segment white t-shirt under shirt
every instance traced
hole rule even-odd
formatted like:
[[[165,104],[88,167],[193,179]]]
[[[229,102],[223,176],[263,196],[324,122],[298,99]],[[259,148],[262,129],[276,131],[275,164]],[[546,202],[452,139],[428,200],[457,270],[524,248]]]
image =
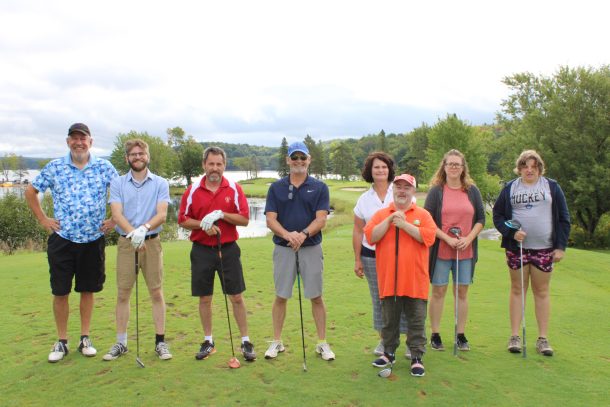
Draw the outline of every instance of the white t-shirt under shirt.
[[[511,186],[510,196],[513,218],[519,221],[527,235],[523,243],[523,248],[528,249],[547,249],[552,247],[552,201],[549,184],[547,179],[540,176],[535,185],[528,185],[522,182],[521,178],[517,178]]]
[[[372,186],[369,190],[363,193],[359,198],[353,211],[358,218],[363,219],[367,223],[377,211],[386,207],[393,201],[393,191],[392,184],[390,184],[385,197],[382,201]],[[365,236],[363,234],[362,244],[366,247],[372,250],[375,250],[375,245],[370,245],[367,241]]]

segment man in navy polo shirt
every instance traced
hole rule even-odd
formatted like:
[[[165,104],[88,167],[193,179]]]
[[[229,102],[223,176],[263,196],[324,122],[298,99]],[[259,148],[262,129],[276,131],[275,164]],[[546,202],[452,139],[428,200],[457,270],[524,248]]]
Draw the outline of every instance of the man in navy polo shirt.
[[[298,251],[299,271],[303,280],[305,297],[311,300],[313,315],[319,340],[316,346],[316,351],[325,360],[334,360],[335,356],[326,340],[326,309],[322,298],[323,274],[322,233],[330,207],[328,187],[322,182],[308,175],[308,167],[312,161],[305,143],[295,142],[289,146],[286,161],[290,169],[290,175],[273,183],[268,190],[265,210],[267,225],[274,233],[273,240],[275,246],[273,255],[274,269],[274,279],[276,295],[272,309],[274,339],[265,353],[267,359],[275,358],[284,348],[281,338],[281,334],[286,314],[287,300],[291,297],[296,275],[296,255]]]

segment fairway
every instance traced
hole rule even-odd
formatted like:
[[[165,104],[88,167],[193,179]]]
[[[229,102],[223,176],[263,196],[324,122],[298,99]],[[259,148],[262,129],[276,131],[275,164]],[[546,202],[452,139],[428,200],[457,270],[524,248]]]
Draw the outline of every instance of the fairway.
[[[239,370],[231,370],[226,366],[231,355],[222,296],[214,297],[214,335],[218,352],[204,362],[193,359],[202,339],[196,300],[190,296],[189,242],[165,243],[165,292],[167,304],[167,336],[174,358],[163,363],[154,354],[154,335],[146,290],[141,290],[140,306],[141,356],[147,368],[139,369],[135,361],[134,316],[130,325],[130,353],[110,363],[100,358],[115,341],[114,317],[115,287],[115,247],[107,249],[107,281],[104,291],[97,296],[91,336],[99,356],[89,359],[75,351],[79,333],[77,296],[72,296],[70,324],[71,354],[55,365],[45,360],[56,336],[52,315],[45,253],[25,253],[2,257],[0,288],[2,319],[3,366],[0,375],[1,404],[12,406],[43,405],[227,405],[282,406],[299,404],[355,406],[396,405],[538,405],[607,405],[610,374],[608,336],[610,297],[609,254],[571,249],[557,268],[552,283],[552,314],[549,338],[557,353],[551,359],[535,353],[536,323],[528,298],[527,320],[530,349],[527,360],[507,352],[508,326],[508,279],[499,242],[483,241],[480,259],[470,297],[470,313],[466,332],[473,349],[454,358],[451,351],[435,352],[429,349],[424,358],[427,376],[415,379],[409,375],[409,363],[403,358],[404,344],[398,349],[394,380],[380,379],[371,365],[377,338],[371,327],[371,307],[366,282],[354,277],[350,226],[342,226],[325,235],[325,298],[328,311],[328,338],[338,359],[327,363],[315,354],[315,332],[308,300],[304,304],[308,372],[303,372],[297,291],[290,302],[283,339],[287,350],[275,360],[265,360],[263,354],[271,337],[271,306],[273,295],[271,264],[272,243],[269,238],[241,239],[247,289],[245,295],[249,313],[250,335],[260,358],[254,363],[243,362]],[[451,304],[448,295],[441,332],[450,345],[453,327]]]

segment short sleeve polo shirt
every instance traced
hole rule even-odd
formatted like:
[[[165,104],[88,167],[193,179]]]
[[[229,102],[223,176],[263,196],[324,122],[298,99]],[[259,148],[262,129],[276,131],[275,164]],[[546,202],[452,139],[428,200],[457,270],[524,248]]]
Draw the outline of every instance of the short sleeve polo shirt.
[[[285,177],[273,183],[269,188],[266,201],[265,212],[273,212],[277,213],[277,220],[288,232],[304,230],[315,218],[318,210],[330,211],[329,192],[327,185],[320,181],[310,176],[308,176],[303,184],[301,184],[298,188],[290,184],[289,177]],[[306,239],[303,246],[312,246],[322,243],[322,233],[320,232]],[[273,241],[276,245],[287,246],[288,241],[274,234]]]

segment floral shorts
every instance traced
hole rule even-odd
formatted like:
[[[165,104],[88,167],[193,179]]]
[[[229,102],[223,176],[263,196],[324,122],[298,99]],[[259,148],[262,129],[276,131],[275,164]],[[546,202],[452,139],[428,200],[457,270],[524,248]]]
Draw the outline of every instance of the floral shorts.
[[[523,265],[530,264],[544,272],[551,272],[553,268],[553,249],[523,249]],[[520,254],[519,250],[512,251],[507,249],[506,252],[507,264],[509,268],[514,270],[520,268]]]

